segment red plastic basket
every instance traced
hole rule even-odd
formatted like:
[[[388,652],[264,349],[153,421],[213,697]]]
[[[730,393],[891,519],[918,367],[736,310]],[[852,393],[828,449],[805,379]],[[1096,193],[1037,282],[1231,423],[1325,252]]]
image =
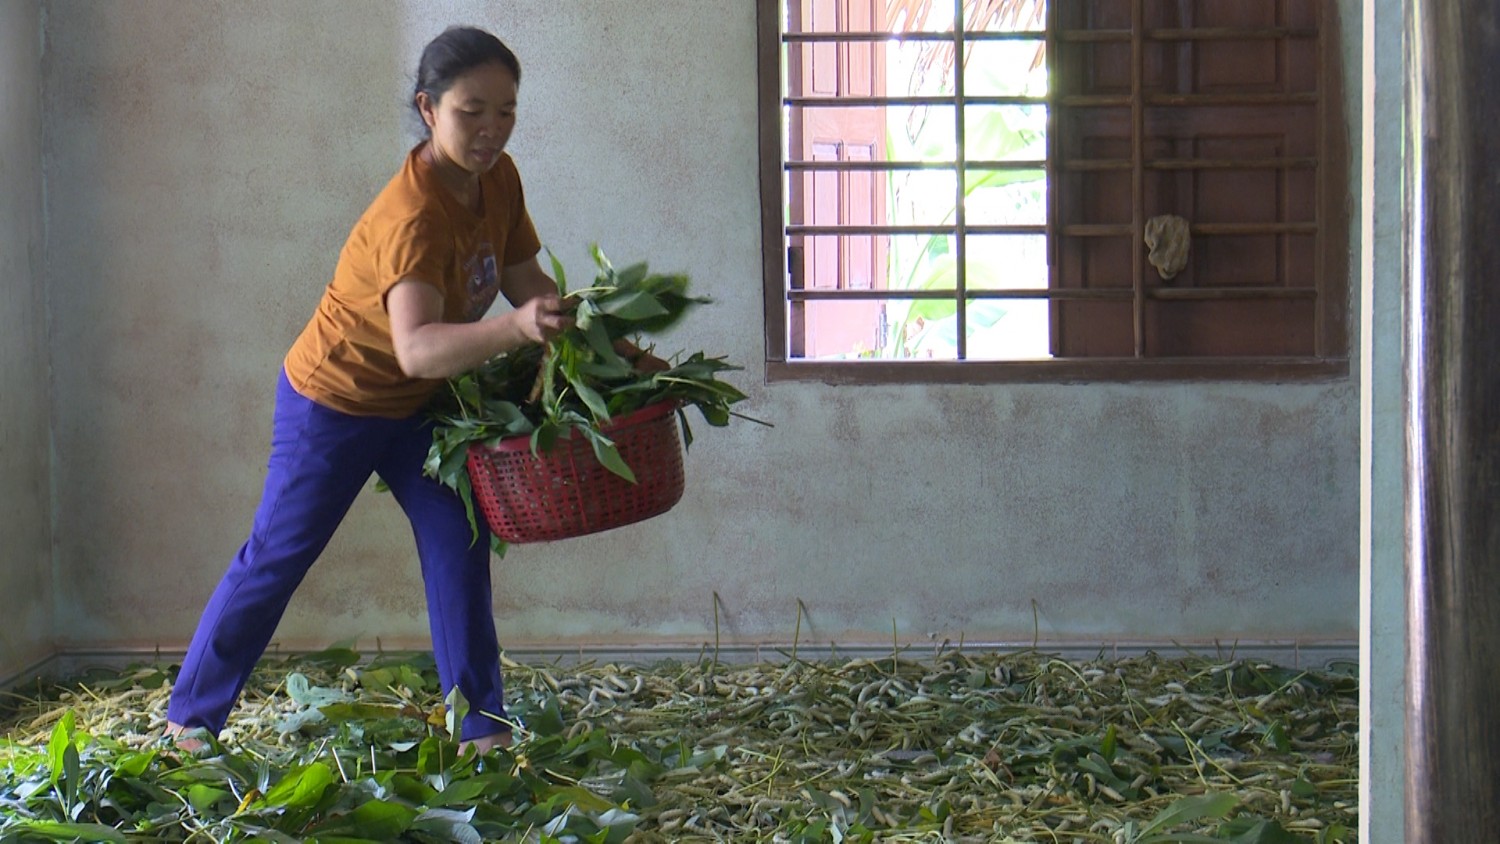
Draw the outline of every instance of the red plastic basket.
[[[674,401],[654,404],[612,420],[600,430],[613,441],[637,480],[633,484],[607,470],[597,459],[587,438],[574,433],[558,438],[552,451],[533,455],[529,436],[508,437],[493,446],[470,445],[466,464],[475,500],[495,536],[508,543],[539,542],[580,536],[634,523],[666,512],[680,500],[684,486],[683,458]]]

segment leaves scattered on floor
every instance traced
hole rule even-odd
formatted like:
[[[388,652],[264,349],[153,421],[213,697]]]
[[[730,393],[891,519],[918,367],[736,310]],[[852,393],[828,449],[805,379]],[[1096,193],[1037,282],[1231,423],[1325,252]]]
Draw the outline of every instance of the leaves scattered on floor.
[[[1297,670],[1246,660],[1169,659],[1154,655],[1080,663],[1043,654],[943,653],[922,661],[901,657],[822,662],[532,665],[505,664],[511,715],[523,723],[515,750],[457,756],[430,657],[381,655],[371,659],[339,649],[260,665],[222,738],[199,755],[184,754],[160,740],[170,676],[158,666],[95,674],[11,700],[0,747],[0,838],[9,841],[647,841],[1067,841],[1130,844],[1227,840],[1250,844],[1353,841],[1357,822],[1357,680],[1348,666]]]

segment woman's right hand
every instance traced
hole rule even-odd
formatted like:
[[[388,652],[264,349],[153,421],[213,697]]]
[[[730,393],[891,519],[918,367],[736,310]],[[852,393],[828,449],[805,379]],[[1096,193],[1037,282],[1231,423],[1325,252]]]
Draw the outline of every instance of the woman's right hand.
[[[512,314],[515,326],[524,338],[532,342],[545,343],[575,323],[570,310],[561,297],[555,294],[543,294],[531,298],[520,305]]]

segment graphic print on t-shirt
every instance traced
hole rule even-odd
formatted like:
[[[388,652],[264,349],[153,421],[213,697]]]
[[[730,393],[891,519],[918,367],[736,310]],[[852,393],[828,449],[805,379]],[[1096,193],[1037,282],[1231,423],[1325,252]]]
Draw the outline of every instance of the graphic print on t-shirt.
[[[499,291],[499,283],[496,258],[490,242],[485,242],[478,245],[473,255],[464,264],[466,303],[465,314],[468,321],[475,321],[484,315],[493,303]]]

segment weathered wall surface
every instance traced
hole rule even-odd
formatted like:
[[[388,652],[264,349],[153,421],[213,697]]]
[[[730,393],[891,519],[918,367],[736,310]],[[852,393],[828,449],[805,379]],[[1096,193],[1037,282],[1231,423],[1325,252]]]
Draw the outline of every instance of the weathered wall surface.
[[[777,426],[698,427],[684,503],[661,519],[593,538],[515,549],[496,565],[497,622],[508,646],[789,641],[803,602],[802,641],[880,642],[939,639],[1065,642],[1354,639],[1357,631],[1358,398],[1354,378],[1319,384],[1061,385],[852,388],[763,382],[754,6],[745,0],[188,4],[75,2],[50,6],[46,149],[52,229],[47,255],[55,314],[59,632],[68,647],[184,645],[208,594],[247,530],[263,473],[274,379],[282,355],[318,299],[348,228],[412,143],[404,105],[419,47],[449,23],[473,22],[498,32],[525,66],[519,127],[511,145],[543,241],[581,274],[591,240],[615,257],[685,271],[715,300],[663,344],[665,351],[703,349],[745,364],[746,411]],[[277,641],[298,647],[351,638],[390,645],[426,642],[425,610],[410,533],[390,497],[368,493],[293,601]]]
[[[0,682],[50,655],[54,622],[52,581],[49,470],[49,381],[47,347],[47,315],[42,258],[43,235],[41,3],[28,0],[0,3],[0,137],[0,516],[0,611],[6,622],[0,625]]]

